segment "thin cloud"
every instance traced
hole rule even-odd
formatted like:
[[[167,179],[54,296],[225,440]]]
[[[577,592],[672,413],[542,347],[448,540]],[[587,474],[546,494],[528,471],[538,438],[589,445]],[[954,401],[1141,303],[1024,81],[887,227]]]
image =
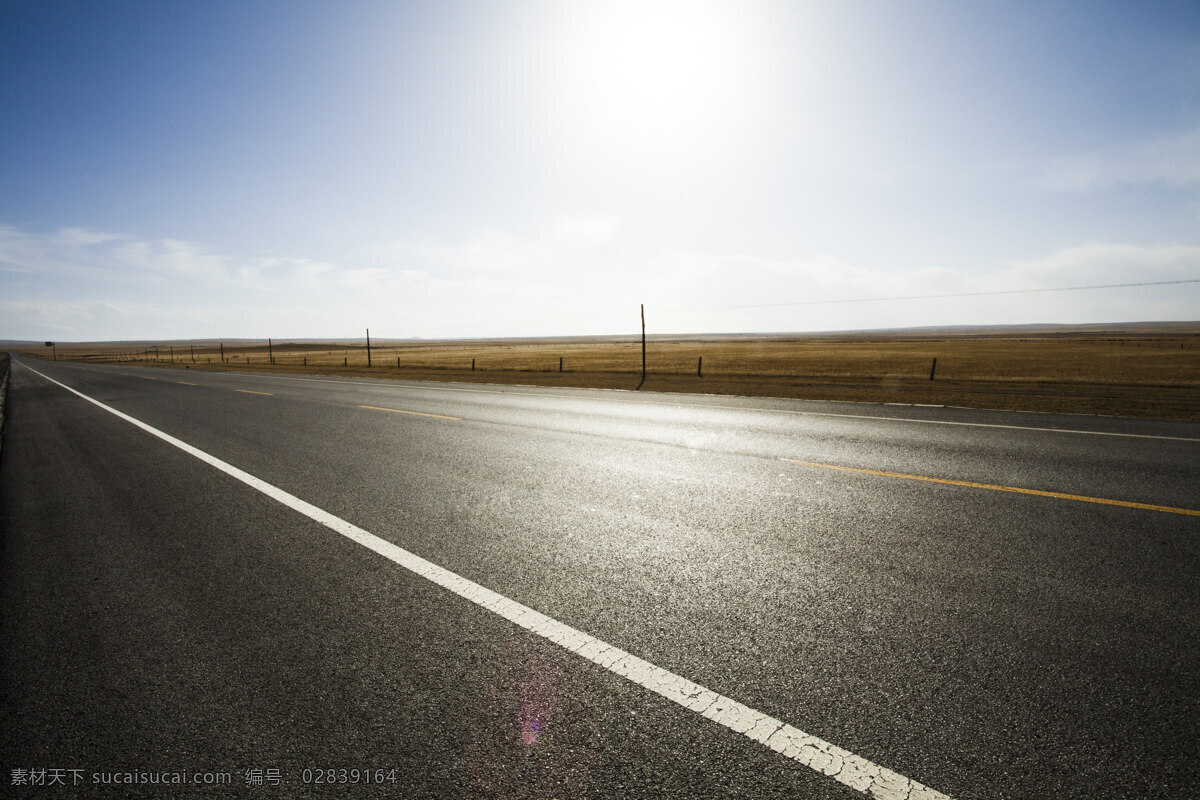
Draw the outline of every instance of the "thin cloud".
[[[494,231],[457,244],[385,243],[364,248],[339,262],[275,255],[235,257],[182,240],[148,240],[94,231],[38,235],[0,226],[0,284],[4,296],[1,338],[56,338],[71,340],[213,337],[323,337],[352,335],[367,326],[378,336],[552,336],[634,332],[643,302],[652,332],[673,333],[837,330],[934,325],[1193,319],[1200,304],[1200,287],[1190,285],[1007,296],[997,293],[1076,286],[1189,279],[1200,275],[1200,247],[1181,245],[1153,247],[1116,243],[1088,243],[1010,263],[988,273],[934,266],[897,271],[820,254],[791,260],[673,250],[631,255],[612,245],[613,221],[581,217],[579,222],[558,223],[525,238]]]
[[[603,246],[615,241],[618,231],[618,223],[615,217],[603,215],[592,215],[583,217],[577,217],[561,220],[551,230],[551,240],[556,246],[568,249],[583,249]]]
[[[1108,148],[1090,153],[1057,159],[1050,164],[1045,179],[1047,187],[1059,191],[1086,191],[1126,184],[1159,184],[1177,187],[1200,187],[1200,126],[1185,132],[1154,137],[1133,144]]]
[[[1098,283],[1137,281],[1165,281],[1200,278],[1200,246],[1172,245],[1153,247],[1108,243],[1089,243],[1060,250],[1038,258],[1013,262],[1005,274],[1005,279],[1030,288],[1041,288],[1058,285],[1070,285],[1081,282]]]
[[[305,259],[272,257],[242,258],[213,252],[199,243],[175,239],[141,239],[127,235],[80,228],[68,228],[44,234],[26,232],[12,226],[0,225],[0,270],[38,276],[47,288],[53,288],[57,294],[72,288],[72,281],[79,279],[101,279],[108,284],[169,286],[180,291],[213,290],[284,291],[298,284],[310,289],[330,289],[341,271],[338,266]]]
[[[74,227],[60,229],[57,234],[57,239],[64,244],[80,246],[87,246],[125,239],[123,235],[98,231],[88,228]]]

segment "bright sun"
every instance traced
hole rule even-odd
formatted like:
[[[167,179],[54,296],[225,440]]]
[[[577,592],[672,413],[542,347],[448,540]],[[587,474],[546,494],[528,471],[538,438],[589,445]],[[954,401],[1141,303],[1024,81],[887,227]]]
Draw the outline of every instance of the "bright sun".
[[[685,163],[698,159],[717,157],[734,142],[760,98],[761,88],[755,78],[756,39],[749,19],[736,3],[695,1],[689,2],[613,2],[572,5],[564,34],[559,40],[561,73],[553,77],[572,137],[591,150],[636,166],[653,159]]]

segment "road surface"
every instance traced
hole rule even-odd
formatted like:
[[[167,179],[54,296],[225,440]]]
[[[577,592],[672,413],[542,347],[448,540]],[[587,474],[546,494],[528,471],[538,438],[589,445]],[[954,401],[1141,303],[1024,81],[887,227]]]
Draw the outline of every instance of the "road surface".
[[[1196,423],[762,399],[295,377],[13,360],[0,469],[3,796],[206,796],[919,798],[1136,798],[1184,796],[1197,790],[1200,639],[1200,426]]]

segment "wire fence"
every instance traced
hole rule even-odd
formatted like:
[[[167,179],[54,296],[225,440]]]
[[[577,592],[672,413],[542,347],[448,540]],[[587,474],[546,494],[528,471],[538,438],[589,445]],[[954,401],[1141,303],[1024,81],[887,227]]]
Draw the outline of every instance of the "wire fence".
[[[360,340],[288,341],[198,341],[122,347],[72,346],[46,342],[53,352],[38,354],[75,361],[320,372],[334,370],[364,371],[401,376],[484,374],[693,376],[698,379],[734,376],[783,379],[829,379],[871,381],[1038,381],[1180,386],[1200,385],[1200,323],[1173,327],[1147,325],[1116,331],[1091,328],[1000,329],[990,333],[947,330],[816,334],[645,335],[643,331],[621,336],[508,339],[372,340],[368,329]],[[806,301],[750,306],[712,306],[711,310],[922,300],[989,295],[1021,295],[1200,283],[1199,279],[1063,287]],[[499,323],[468,323],[439,330],[485,327],[496,328]],[[552,323],[554,319],[511,321],[505,324]],[[660,315],[682,309],[661,309]]]
[[[1043,381],[1188,386],[1200,386],[1200,324],[1190,332],[1129,335],[1049,332],[1039,335],[1007,336],[929,335],[647,337],[646,366],[647,374],[713,378],[722,376],[809,379],[985,381]],[[640,336],[588,340],[492,340],[412,343],[388,341],[353,343],[275,342],[219,343],[124,350],[58,349],[58,359],[99,363],[132,363],[232,369],[327,372],[349,371],[391,376],[475,373],[475,378],[511,373],[534,375],[640,375],[643,366]]]

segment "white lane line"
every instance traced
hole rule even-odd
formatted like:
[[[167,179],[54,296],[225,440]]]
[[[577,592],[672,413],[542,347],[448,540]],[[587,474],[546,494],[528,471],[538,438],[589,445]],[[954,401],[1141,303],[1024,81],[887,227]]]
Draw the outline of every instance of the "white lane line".
[[[648,690],[877,800],[951,800],[948,796],[691,681],[477,584],[298,498],[207,453],[92,398],[23,364],[41,377],[221,471],[294,510],[424,578]]]

